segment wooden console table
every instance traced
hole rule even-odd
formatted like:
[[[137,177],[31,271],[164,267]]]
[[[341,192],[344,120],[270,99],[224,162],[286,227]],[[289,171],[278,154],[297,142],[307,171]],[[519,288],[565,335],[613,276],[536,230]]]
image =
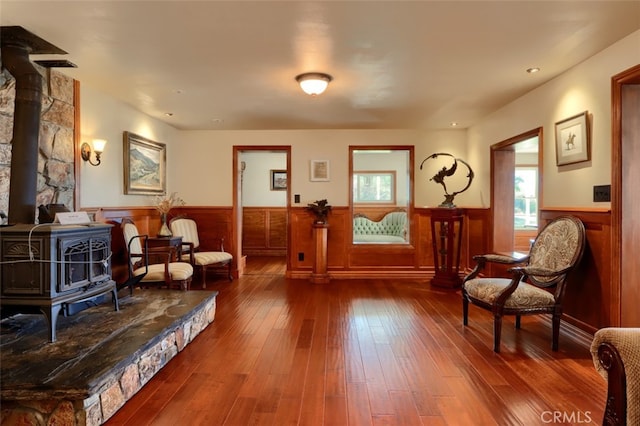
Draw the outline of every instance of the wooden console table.
[[[432,285],[441,287],[452,288],[456,288],[460,286],[462,282],[459,272],[462,230],[463,226],[463,210],[455,208],[433,208],[431,211],[431,224],[433,252],[434,257],[435,275],[431,282]]]

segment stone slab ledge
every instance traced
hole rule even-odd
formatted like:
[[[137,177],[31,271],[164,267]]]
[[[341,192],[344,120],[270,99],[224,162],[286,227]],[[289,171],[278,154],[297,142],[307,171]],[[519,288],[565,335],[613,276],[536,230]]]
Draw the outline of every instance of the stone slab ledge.
[[[58,325],[58,340],[52,344],[47,341],[47,328],[43,315],[17,315],[1,321],[2,331],[0,338],[1,401],[0,425],[69,425],[90,426],[103,424],[150,380],[163,367],[211,323],[215,317],[217,292],[197,291],[184,292],[180,291],[149,289],[136,291],[133,296],[120,299],[120,312],[114,312],[110,302],[81,312],[71,317],[60,317]]]

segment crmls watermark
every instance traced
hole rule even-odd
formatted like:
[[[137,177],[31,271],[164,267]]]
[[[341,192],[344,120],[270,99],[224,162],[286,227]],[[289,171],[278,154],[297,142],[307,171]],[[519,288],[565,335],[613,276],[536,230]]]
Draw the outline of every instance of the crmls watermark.
[[[571,412],[561,411],[543,411],[540,417],[543,423],[548,424],[558,423],[581,424],[585,424],[593,422],[590,411],[575,411]]]

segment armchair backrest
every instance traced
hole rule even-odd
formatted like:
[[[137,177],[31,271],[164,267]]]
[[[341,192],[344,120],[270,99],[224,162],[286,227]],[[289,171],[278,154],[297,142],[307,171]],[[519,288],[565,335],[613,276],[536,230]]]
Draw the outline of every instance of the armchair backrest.
[[[138,230],[135,224],[131,222],[127,221],[123,221],[122,226],[123,233],[126,247],[129,254],[130,263],[134,264],[141,260],[141,256],[135,256],[136,254],[141,255],[143,252],[140,240]]]
[[[557,271],[573,267],[578,263],[582,256],[585,244],[585,229],[583,223],[577,218],[570,216],[560,216],[547,224],[538,235],[532,245],[528,265],[532,267],[538,267]],[[532,283],[539,286],[546,287],[563,282],[566,277],[567,272],[558,277],[553,278],[537,276],[530,276]]]
[[[353,222],[353,230],[355,235],[364,235],[368,234],[375,235],[393,235],[405,238],[407,216],[406,212],[389,212],[379,222],[373,221],[363,215],[355,215]]]
[[[174,218],[170,223],[170,227],[173,235],[177,236],[181,236],[183,243],[193,243],[194,250],[200,246],[199,241],[197,227],[195,220],[184,218]]]
[[[405,237],[406,232],[407,212],[389,212],[383,219],[383,220],[391,230],[392,234]]]

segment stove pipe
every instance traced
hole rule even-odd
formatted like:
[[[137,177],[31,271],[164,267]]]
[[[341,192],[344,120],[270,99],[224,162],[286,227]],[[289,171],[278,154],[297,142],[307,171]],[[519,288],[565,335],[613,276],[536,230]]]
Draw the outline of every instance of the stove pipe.
[[[35,223],[35,204],[37,193],[37,174],[40,120],[42,99],[42,76],[29,60],[30,49],[26,46],[18,44],[7,44],[3,43],[1,51],[2,64],[16,80],[15,89],[15,103],[11,163],[11,175],[9,199],[9,223]]]
[[[0,31],[0,44],[2,66],[15,78],[15,100],[12,145],[9,203],[9,215],[8,219],[10,224],[35,224],[35,208],[37,193],[37,172],[39,148],[39,139],[43,78],[28,58],[30,54],[65,54],[68,53],[20,26],[1,26]]]

